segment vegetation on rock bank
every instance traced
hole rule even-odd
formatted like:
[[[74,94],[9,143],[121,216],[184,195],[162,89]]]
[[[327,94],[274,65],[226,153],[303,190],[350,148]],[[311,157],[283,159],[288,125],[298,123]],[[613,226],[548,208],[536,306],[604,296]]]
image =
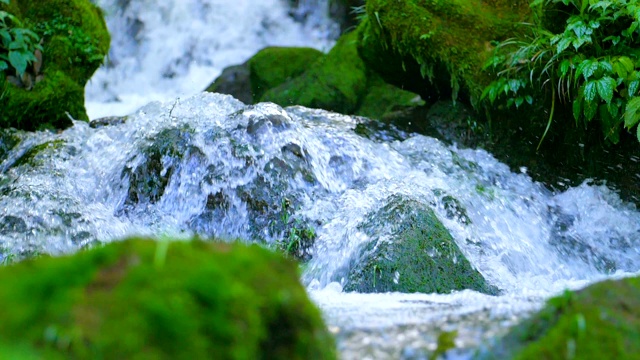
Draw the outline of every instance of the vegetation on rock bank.
[[[43,257],[0,268],[0,307],[12,310],[0,312],[0,349],[8,349],[24,358],[75,359],[121,358],[150,359],[196,359],[213,357],[223,359],[332,359],[336,357],[332,338],[324,326],[318,310],[312,305],[298,279],[296,264],[258,246],[220,243],[151,241],[143,239],[130,239],[67,257],[55,258]]]
[[[640,277],[617,280],[610,280],[595,284],[576,292],[567,291],[563,294],[548,301],[545,308],[510,331],[491,352],[491,356],[486,354],[480,358],[503,359],[580,359],[584,360],[597,359],[637,359],[640,351]]]
[[[10,66],[0,70],[0,106],[3,110],[0,114],[0,127],[14,127],[26,130],[33,130],[45,128],[62,128],[72,125],[68,115],[80,120],[88,120],[84,106],[84,85],[102,62],[108,51],[110,39],[101,10],[88,0],[31,0],[9,1],[3,0],[0,4],[0,11],[10,15],[13,20],[3,24],[14,34],[21,24],[29,34],[35,34],[41,39],[41,43],[24,44],[19,53],[12,51],[21,37],[15,36],[10,39],[3,36],[3,41],[0,45],[0,59],[4,50],[8,55]],[[37,39],[29,35],[32,40]]]

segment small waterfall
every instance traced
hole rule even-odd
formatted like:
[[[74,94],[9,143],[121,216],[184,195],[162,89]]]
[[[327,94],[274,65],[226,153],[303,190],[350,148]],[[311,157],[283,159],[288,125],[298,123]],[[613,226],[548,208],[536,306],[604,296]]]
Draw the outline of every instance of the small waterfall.
[[[108,27],[112,37],[111,49],[105,65],[98,70],[86,88],[86,105],[90,118],[128,114],[150,101],[172,99],[178,96],[188,96],[201,91],[218,76],[225,67],[242,63],[259,50],[268,46],[306,46],[328,51],[338,34],[338,26],[328,18],[328,0],[301,0],[294,10],[287,0],[237,1],[211,0],[94,0],[104,10]]]
[[[59,134],[6,132],[4,138],[18,138],[18,144],[3,157],[0,184],[2,216],[0,223],[0,244],[10,252],[69,252],[96,242],[109,241],[132,233],[189,235],[195,233],[226,238],[238,237],[271,244],[281,237],[281,204],[286,198],[298,219],[316,230],[317,237],[304,280],[310,285],[323,287],[344,277],[343,270],[363,243],[371,240],[360,228],[369,215],[383,207],[391,196],[401,196],[433,208],[473,265],[494,284],[508,293],[520,294],[541,289],[557,291],[573,281],[591,281],[612,273],[637,272],[640,268],[640,213],[607,188],[586,183],[561,193],[553,193],[529,178],[525,172],[514,173],[483,150],[458,149],[433,138],[401,132],[390,127],[367,137],[359,135],[358,128],[369,125],[368,120],[299,107],[282,108],[270,103],[247,106],[229,96],[207,93],[180,100],[149,104],[120,124],[96,128],[82,122]],[[447,203],[453,198],[464,216],[452,215]],[[394,219],[381,219],[384,223],[380,236],[393,226]]]

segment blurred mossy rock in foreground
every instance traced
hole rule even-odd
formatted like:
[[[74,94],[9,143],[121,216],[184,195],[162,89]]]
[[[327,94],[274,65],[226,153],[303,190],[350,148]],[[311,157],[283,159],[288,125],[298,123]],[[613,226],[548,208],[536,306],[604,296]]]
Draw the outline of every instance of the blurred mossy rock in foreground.
[[[13,127],[26,130],[34,130],[46,128],[64,128],[70,126],[71,122],[67,113],[75,119],[88,120],[84,104],[84,87],[97,68],[101,65],[109,50],[110,38],[101,10],[88,0],[11,0],[9,4],[0,4],[0,10],[10,13],[20,20],[23,26],[37,33],[42,40],[42,63],[38,66],[29,66],[24,76],[16,76],[15,70],[11,67],[0,74],[0,127]]]
[[[451,235],[428,205],[412,199],[394,195],[387,200],[387,205],[369,216],[367,221],[360,226],[360,230],[373,239],[363,247],[355,265],[350,269],[344,291],[373,292],[396,292],[449,293],[455,290],[469,289],[495,295],[499,290],[488,283],[482,275],[474,268],[463,254]]]
[[[558,360],[565,359],[588,360],[612,359],[629,360],[638,359],[640,355],[640,277],[635,277],[617,280],[609,280],[592,285],[584,289],[573,292],[568,291],[557,297],[550,299],[542,310],[515,327],[490,350],[478,358],[483,359],[541,359]]]
[[[57,258],[43,257],[0,268],[0,308],[7,310],[0,312],[0,350],[14,354],[25,354],[23,358],[64,359],[331,359],[336,359],[334,340],[324,325],[319,311],[310,301],[299,280],[295,263],[261,247],[222,243],[153,241],[142,239],[130,239],[70,256]]]
[[[421,105],[422,101],[418,95],[385,83],[378,75],[367,68],[357,52],[359,32],[352,32],[342,36],[328,54],[324,54],[317,50],[306,48],[284,48],[272,47],[261,50],[248,61],[246,67],[237,67],[229,68],[206,90],[227,93],[241,99],[247,98],[245,90],[234,92],[225,92],[225,89],[246,89],[247,85],[227,84],[229,81],[246,82],[246,71],[247,67],[253,103],[268,101],[273,102],[284,107],[296,105],[333,111],[349,115],[359,115],[379,119],[386,114],[405,108]]]

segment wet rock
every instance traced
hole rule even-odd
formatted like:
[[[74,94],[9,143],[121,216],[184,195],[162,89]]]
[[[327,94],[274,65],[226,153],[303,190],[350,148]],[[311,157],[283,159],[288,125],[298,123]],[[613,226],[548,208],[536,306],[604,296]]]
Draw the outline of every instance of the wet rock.
[[[24,234],[27,232],[28,228],[27,224],[22,218],[10,215],[8,215],[3,217],[0,221],[0,234],[4,235],[9,234]]]
[[[477,358],[484,359],[636,359],[640,351],[640,313],[640,278],[634,277],[618,280],[608,280],[574,292],[568,291],[557,297],[550,299],[542,310],[513,328],[488,351]]]
[[[179,171],[182,164],[191,161],[200,161],[204,163],[204,154],[196,147],[190,145],[191,137],[191,132],[187,129],[168,128],[163,130],[153,138],[153,142],[138,155],[129,161],[135,165],[128,166],[122,171],[122,176],[128,178],[128,192],[124,202],[123,208],[117,212],[127,212],[138,205],[148,203],[153,204],[160,200],[166,189],[174,172]]]
[[[89,126],[92,128],[101,128],[101,127],[117,125],[122,124],[126,122],[128,118],[128,116],[110,116],[108,117],[104,117],[96,119],[90,121]]]
[[[144,239],[129,239],[66,257],[52,258],[46,257],[0,269],[0,307],[13,310],[0,312],[0,350],[4,354],[33,354],[38,358],[57,359],[134,358],[143,353],[156,359],[206,358],[215,353],[215,358],[336,359],[336,351],[333,339],[324,325],[319,311],[311,302],[299,281],[296,264],[258,246],[192,241],[159,243]]]
[[[0,129],[0,163],[3,162],[10,151],[21,142],[20,137],[16,134],[15,130],[9,129]]]
[[[484,278],[467,260],[447,230],[440,222],[429,207],[414,200],[395,195],[387,199],[387,205],[369,216],[360,229],[373,240],[365,245],[355,263],[349,271],[344,289],[348,291],[369,292],[399,292],[448,293],[455,290],[470,289],[494,295],[499,291],[487,282]]]

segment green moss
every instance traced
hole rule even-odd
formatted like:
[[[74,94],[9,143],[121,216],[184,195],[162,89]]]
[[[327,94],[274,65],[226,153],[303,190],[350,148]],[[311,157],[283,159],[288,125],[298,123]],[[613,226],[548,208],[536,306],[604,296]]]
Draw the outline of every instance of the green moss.
[[[65,112],[79,120],[88,120],[84,106],[84,87],[89,79],[102,62],[109,49],[110,37],[100,9],[88,0],[22,0],[11,1],[9,5],[0,5],[0,10],[5,9],[17,16],[27,26],[38,33],[43,39],[43,60],[40,74],[31,74],[34,80],[37,75],[43,75],[41,80],[30,90],[8,83],[4,76],[0,77],[0,88],[6,89],[0,99],[0,107],[4,110],[0,116],[0,127],[14,127],[27,130],[34,130],[44,128],[63,128],[72,125]]]
[[[358,109],[354,114],[374,119],[382,119],[387,114],[404,108],[423,105],[424,103],[417,94],[403,90],[390,84],[384,82],[381,77],[376,74],[369,75],[369,85],[366,93]]]
[[[366,6],[367,16],[361,25],[362,33],[360,52],[367,64],[382,74],[386,81],[419,93],[425,98],[442,96],[452,93],[455,99],[459,91],[463,91],[472,97],[478,97],[490,78],[481,69],[491,50],[490,41],[504,39],[513,35],[518,22],[527,19],[531,12],[528,0],[509,1],[503,0],[490,1],[474,0],[413,0],[401,1],[379,0],[368,0]]]
[[[325,55],[318,50],[310,48],[280,47],[268,47],[255,54],[249,61],[251,87],[253,95],[253,99],[257,101],[263,96],[265,92],[294,78],[300,75],[304,72],[316,61]]]
[[[21,156],[16,160],[12,167],[15,167],[23,165],[28,165],[33,167],[42,165],[42,164],[49,159],[42,159],[51,154],[51,152],[55,151],[65,144],[65,140],[55,140],[53,141],[48,141],[38,145],[34,146],[28,150]]]
[[[370,221],[362,226],[362,231],[370,236],[379,238],[367,244],[356,264],[350,271],[345,286],[345,291],[374,292],[396,292],[448,293],[454,290],[470,289],[491,294],[497,293],[497,289],[487,283],[480,273],[472,267],[449,233],[430,208],[415,201],[394,196],[389,199],[389,204],[371,216]],[[396,222],[390,238],[382,237],[385,224]]]
[[[640,284],[640,278],[634,277],[615,281],[611,280],[598,283],[576,292],[566,292],[560,296],[549,300],[545,308],[531,318],[516,326],[486,358],[541,359],[630,359],[637,359],[640,352]]]
[[[358,55],[357,50],[358,32],[352,32],[341,37],[338,42],[327,55],[316,62],[305,73],[266,92],[260,101],[271,101],[282,106],[299,105],[314,108],[319,108],[347,114],[351,114],[355,112],[366,90],[367,80],[367,71],[363,62]]]
[[[36,130],[46,128],[66,128],[72,124],[67,113],[77,120],[88,120],[84,106],[84,88],[61,71],[45,70],[45,79],[36,84],[30,91],[8,84],[5,96],[0,99],[0,106],[3,110],[0,114],[0,127],[13,127],[25,130]]]
[[[323,325],[319,312],[310,302],[297,277],[295,264],[261,247],[196,241],[161,243],[139,239],[133,239],[63,258],[40,258],[0,269],[0,307],[12,310],[0,312],[0,344],[28,343],[33,351],[48,359],[73,358],[77,359],[118,358],[151,359],[194,359],[214,357],[222,359],[334,359],[335,355],[333,341]]]

